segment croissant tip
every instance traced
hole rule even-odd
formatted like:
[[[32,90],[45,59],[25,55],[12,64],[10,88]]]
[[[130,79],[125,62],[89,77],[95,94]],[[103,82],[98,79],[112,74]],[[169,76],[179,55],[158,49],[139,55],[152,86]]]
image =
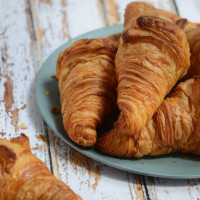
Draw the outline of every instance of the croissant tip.
[[[79,145],[86,147],[90,147],[94,145],[95,145],[97,138],[97,134],[95,129],[90,129],[84,128],[86,129],[79,131],[81,130],[76,130],[76,133],[70,134],[69,135],[69,136],[73,141]]]
[[[30,150],[30,146],[29,137],[27,136],[23,133],[21,133],[21,135],[17,137],[11,139],[10,142],[12,143],[16,143],[20,145],[24,148],[28,150]]]

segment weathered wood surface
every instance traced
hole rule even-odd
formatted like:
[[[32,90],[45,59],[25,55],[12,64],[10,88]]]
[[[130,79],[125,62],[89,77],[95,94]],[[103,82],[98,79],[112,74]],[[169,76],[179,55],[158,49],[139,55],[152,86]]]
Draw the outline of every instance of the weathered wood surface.
[[[31,14],[28,1],[0,1],[0,55],[0,119],[0,137],[9,138],[17,136],[22,132],[29,136],[33,152],[50,167],[48,148],[46,141],[44,122],[38,110],[35,99],[35,80],[39,66],[34,38],[34,30],[32,29]]]
[[[45,162],[54,175],[62,180],[84,199],[107,199],[111,200],[132,199],[160,199],[164,200],[177,199],[198,199],[200,196],[200,180],[175,180],[142,176],[118,170],[95,161],[82,155],[65,144],[50,130],[42,119],[36,104],[35,95],[35,80],[38,71],[45,59],[60,45],[74,37],[83,33],[99,28],[123,22],[124,9],[131,0],[81,0],[77,1],[71,0],[21,0],[17,1],[5,0],[1,0],[0,6],[0,70],[0,138],[10,138],[18,135],[22,132],[29,136],[33,153]],[[177,1],[163,0],[148,0],[157,7],[179,13],[182,16],[194,21],[200,22],[200,8],[199,1],[175,0]]]

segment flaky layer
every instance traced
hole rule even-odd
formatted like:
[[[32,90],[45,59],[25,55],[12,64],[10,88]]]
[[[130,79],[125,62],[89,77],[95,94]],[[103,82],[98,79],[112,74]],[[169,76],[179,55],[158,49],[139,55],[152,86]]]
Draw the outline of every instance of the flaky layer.
[[[41,199],[44,200],[59,200],[63,199],[70,200],[81,200],[81,198],[74,193],[70,188],[61,181],[57,180],[50,172],[44,163],[41,161],[34,155],[31,152],[29,144],[29,139],[23,134],[16,138],[12,138],[10,142],[4,139],[0,139],[0,200],[37,200]]]
[[[141,131],[133,136],[120,135],[118,131],[112,130],[104,135],[98,140],[97,144],[97,148],[102,152],[110,155],[122,157],[141,157],[145,155],[152,156],[171,153],[178,151],[184,153],[192,153],[200,155],[200,85],[200,77],[196,77],[179,84],[175,89],[172,95],[163,101],[163,102],[153,117]]]
[[[155,9],[148,4],[149,9],[144,8],[142,11],[135,6],[136,3],[132,3],[127,6],[125,17],[125,26],[121,36],[119,48],[117,52],[115,63],[116,63],[116,74],[118,82],[117,90],[118,94],[117,104],[121,112],[118,120],[115,124],[115,129],[126,135],[133,135],[141,130],[152,117],[165,97],[180,78],[185,75],[190,64],[190,55],[188,43],[184,33],[166,13],[165,19],[163,13],[161,18],[158,12],[154,13]]]
[[[116,82],[114,62],[115,54],[117,49],[115,46],[115,39],[110,40],[104,39],[83,39],[76,42],[62,53],[59,56],[57,63],[57,74],[59,81],[59,87],[61,99],[63,122],[65,128],[70,138],[75,142],[83,146],[91,146],[95,144],[97,135],[96,130],[97,127],[102,124],[103,119],[112,111],[116,104]]]
[[[130,24],[132,19],[136,16],[140,17],[141,16],[150,16],[159,17],[179,26],[184,32],[186,35],[189,44],[191,55],[190,62],[191,60],[191,65],[184,79],[185,80],[195,75],[200,75],[200,24],[198,23],[193,23],[189,21],[186,19],[181,18],[177,15],[171,12],[164,10],[155,8],[152,4],[143,2],[131,2],[127,7],[125,18],[125,27],[127,27],[127,24]]]

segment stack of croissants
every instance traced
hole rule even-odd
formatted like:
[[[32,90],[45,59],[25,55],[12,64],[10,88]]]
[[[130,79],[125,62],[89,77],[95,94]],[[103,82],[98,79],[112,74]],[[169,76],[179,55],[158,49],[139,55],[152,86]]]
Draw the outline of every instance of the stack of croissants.
[[[64,128],[71,139],[76,143],[85,147],[93,146],[102,153],[119,157],[133,157],[152,156],[177,152],[190,153],[200,155],[200,75],[200,38],[200,25],[181,18],[173,13],[155,8],[150,3],[134,2],[127,5],[125,14],[124,29],[121,33],[104,38],[94,39],[82,39],[76,42],[59,54],[56,67],[60,93],[61,106]],[[31,153],[28,136],[22,135],[9,141],[0,138],[0,200],[30,200],[35,199],[50,200],[77,200],[82,199],[67,186],[52,175],[44,163]],[[113,129],[97,137],[97,130],[117,108],[120,112]]]
[[[76,42],[59,55],[56,68],[58,78],[64,128],[72,140],[78,144],[87,147],[95,145],[96,149],[103,153],[114,156],[121,157],[133,157],[152,156],[177,152],[200,154],[200,76],[200,32],[200,24],[190,22],[170,12],[158,9],[147,3],[135,2],[130,4],[126,7],[124,26],[122,33],[99,39],[82,39]],[[118,118],[114,124],[114,128],[106,133],[97,136],[97,129],[102,126],[103,122],[107,120],[108,115],[113,112],[116,108],[120,110]]]

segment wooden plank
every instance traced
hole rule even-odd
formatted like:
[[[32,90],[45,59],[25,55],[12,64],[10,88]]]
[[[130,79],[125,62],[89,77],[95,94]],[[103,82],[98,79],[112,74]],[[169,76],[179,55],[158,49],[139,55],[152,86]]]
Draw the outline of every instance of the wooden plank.
[[[178,10],[180,16],[184,18],[186,18],[191,21],[200,23],[200,1],[198,0],[190,0],[189,2],[186,0],[175,0]]]
[[[199,179],[189,180],[184,180],[170,179],[158,178],[154,178],[154,191],[157,195],[158,199],[166,200],[177,199],[198,199],[198,198],[200,195],[199,185],[200,181]],[[148,180],[147,183],[148,184],[149,184]],[[152,183],[152,181],[149,182]]]
[[[22,132],[29,136],[33,153],[46,163],[50,169],[50,165],[48,151],[45,138],[45,133],[43,121],[37,108],[35,97],[35,81],[36,71],[38,70],[35,52],[34,49],[33,33],[31,24],[30,11],[28,1],[10,1],[2,0],[0,3],[1,16],[0,37],[0,52],[1,56],[0,61],[0,124],[0,137],[9,139],[9,138],[18,136]]]
[[[85,0],[82,2],[70,0],[66,1],[64,0],[58,1],[38,1],[40,0],[34,1],[32,0],[31,3],[34,20],[34,25],[36,29],[37,45],[41,63],[59,46],[73,37],[77,36],[86,32],[105,26],[105,22],[101,15],[99,18],[99,14],[102,10],[101,4],[97,1],[93,1]],[[88,18],[88,15],[93,17]]]

